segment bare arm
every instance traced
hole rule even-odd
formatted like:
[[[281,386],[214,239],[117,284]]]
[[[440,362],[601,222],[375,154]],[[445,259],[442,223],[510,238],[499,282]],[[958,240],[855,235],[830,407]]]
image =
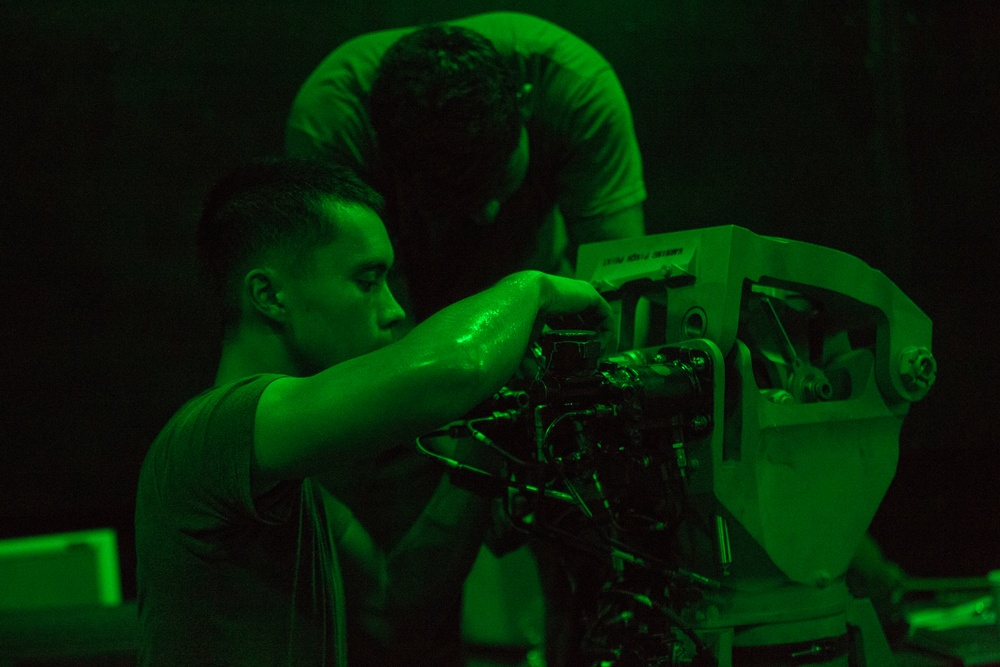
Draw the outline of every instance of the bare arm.
[[[308,378],[281,378],[271,383],[260,396],[255,425],[255,489],[265,489],[280,480],[313,475],[334,469],[359,456],[370,455],[460,417],[502,385],[514,373],[528,345],[537,319],[544,316],[593,311],[597,325],[609,332],[610,308],[588,283],[532,272],[523,272],[507,277],[491,288],[444,309],[413,329],[405,338],[378,351],[351,359]]]
[[[412,527],[387,555],[388,584],[386,594],[385,617],[399,665],[410,661],[403,659],[408,655],[422,658],[410,660],[415,664],[436,664],[432,658],[436,652],[443,649],[450,630],[457,631],[465,582],[473,566],[487,530],[492,523],[491,510],[494,501],[455,485],[445,475],[435,494]]]

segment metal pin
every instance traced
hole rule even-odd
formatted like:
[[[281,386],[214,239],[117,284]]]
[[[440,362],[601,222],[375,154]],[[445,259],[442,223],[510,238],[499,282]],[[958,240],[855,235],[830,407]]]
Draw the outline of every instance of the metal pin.
[[[724,576],[728,576],[730,572],[730,567],[732,563],[731,545],[729,535],[728,524],[725,518],[720,515],[715,515],[716,523],[719,561],[722,568],[722,572]]]

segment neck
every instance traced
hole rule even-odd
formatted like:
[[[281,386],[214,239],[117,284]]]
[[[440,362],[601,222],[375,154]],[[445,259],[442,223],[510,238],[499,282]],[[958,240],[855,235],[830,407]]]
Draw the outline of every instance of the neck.
[[[297,375],[297,368],[279,337],[272,331],[262,331],[241,327],[234,335],[224,341],[218,369],[215,380],[215,387],[254,375],[271,373],[289,375]]]

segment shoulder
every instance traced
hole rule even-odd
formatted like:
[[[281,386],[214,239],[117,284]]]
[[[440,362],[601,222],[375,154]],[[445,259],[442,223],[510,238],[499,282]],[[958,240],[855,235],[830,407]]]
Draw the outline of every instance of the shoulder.
[[[154,441],[147,454],[144,469],[155,475],[167,470],[177,470],[176,464],[181,461],[201,461],[222,457],[240,457],[245,453],[248,457],[252,444],[257,406],[263,391],[280,375],[256,375],[209,389],[186,402],[171,418]]]
[[[286,152],[292,155],[307,157],[330,157],[364,170],[374,151],[373,131],[367,117],[366,102],[380,62],[387,49],[412,27],[367,33],[353,38],[343,43],[326,56],[305,80],[295,96],[286,124]]]
[[[248,412],[253,413],[262,393],[269,384],[281,376],[272,374],[250,376],[208,389],[190,400],[181,407],[172,420],[187,428],[194,428],[198,420],[208,417],[218,418],[222,413],[232,413],[238,418]]]
[[[160,516],[165,512],[173,523],[185,518],[216,516],[216,508],[225,507],[227,513],[252,515],[256,512],[250,492],[250,472],[257,405],[264,390],[279,375],[258,375],[207,390],[184,404],[168,422],[148,450],[140,473],[137,495],[137,516]]]
[[[401,37],[415,28],[406,27],[375,31],[362,34],[347,40],[331,52],[319,67],[329,66],[348,65],[359,75],[363,75],[370,69],[376,68],[384,53]]]

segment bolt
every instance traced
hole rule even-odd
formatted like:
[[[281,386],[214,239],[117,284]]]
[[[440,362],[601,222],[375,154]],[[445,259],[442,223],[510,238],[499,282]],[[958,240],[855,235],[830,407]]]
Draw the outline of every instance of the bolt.
[[[907,347],[899,353],[899,374],[903,385],[906,390],[915,394],[920,398],[924,396],[933,384],[936,378],[936,362],[930,351],[923,347]]]
[[[803,391],[803,395],[807,398],[807,402],[820,401],[829,401],[833,395],[832,385],[823,377],[814,377],[805,381],[802,387]]]

